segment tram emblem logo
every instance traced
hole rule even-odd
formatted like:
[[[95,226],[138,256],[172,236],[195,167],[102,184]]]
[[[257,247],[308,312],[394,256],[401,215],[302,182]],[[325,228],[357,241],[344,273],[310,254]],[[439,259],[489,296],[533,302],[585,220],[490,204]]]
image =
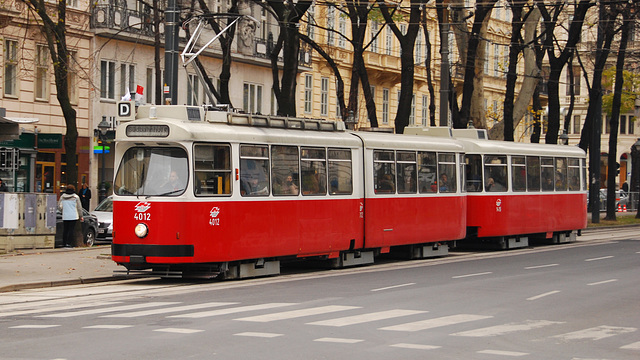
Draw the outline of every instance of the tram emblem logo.
[[[210,214],[209,225],[213,226],[217,226],[220,225],[220,219],[216,217],[218,216],[220,212],[220,208],[215,206],[210,210]]]
[[[149,208],[150,210],[151,204],[148,202],[139,202],[139,203],[135,205],[135,211],[139,213],[141,213],[146,212]]]
[[[496,202],[496,212],[501,212],[502,208],[501,210],[501,206],[502,202],[501,199],[497,199]]]

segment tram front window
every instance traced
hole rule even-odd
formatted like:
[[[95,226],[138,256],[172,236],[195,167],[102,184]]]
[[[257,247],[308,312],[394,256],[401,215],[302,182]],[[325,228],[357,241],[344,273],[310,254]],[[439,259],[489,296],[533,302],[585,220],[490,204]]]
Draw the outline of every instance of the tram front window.
[[[185,191],[188,180],[188,164],[186,150],[179,148],[163,148],[135,147],[127,150],[119,165],[114,184],[114,193],[118,195],[151,196],[176,196],[181,194]]]

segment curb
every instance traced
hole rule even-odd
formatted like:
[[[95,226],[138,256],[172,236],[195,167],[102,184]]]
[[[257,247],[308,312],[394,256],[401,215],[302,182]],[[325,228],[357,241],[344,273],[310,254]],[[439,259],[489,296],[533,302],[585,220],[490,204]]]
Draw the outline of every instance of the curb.
[[[72,279],[55,281],[47,281],[31,283],[17,284],[0,287],[0,293],[31,289],[53,287],[75,285],[79,285],[112,281],[125,280],[129,279],[125,276],[121,275],[115,275],[107,277],[85,278]]]

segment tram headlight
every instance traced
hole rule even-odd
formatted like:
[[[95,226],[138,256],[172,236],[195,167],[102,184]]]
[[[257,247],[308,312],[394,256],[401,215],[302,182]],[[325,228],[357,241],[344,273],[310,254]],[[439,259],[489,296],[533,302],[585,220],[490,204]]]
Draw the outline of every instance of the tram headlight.
[[[135,231],[136,236],[140,237],[138,238],[143,238],[147,236],[148,234],[148,229],[147,225],[143,223],[138,223],[140,224],[137,224],[134,231]]]

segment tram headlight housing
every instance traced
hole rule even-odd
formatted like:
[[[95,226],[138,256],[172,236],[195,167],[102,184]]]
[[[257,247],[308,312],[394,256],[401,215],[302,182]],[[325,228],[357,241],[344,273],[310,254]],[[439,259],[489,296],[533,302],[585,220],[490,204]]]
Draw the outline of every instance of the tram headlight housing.
[[[134,230],[135,234],[140,238],[143,238],[147,236],[148,234],[148,229],[147,225],[143,223],[138,223],[140,224],[137,224]]]

